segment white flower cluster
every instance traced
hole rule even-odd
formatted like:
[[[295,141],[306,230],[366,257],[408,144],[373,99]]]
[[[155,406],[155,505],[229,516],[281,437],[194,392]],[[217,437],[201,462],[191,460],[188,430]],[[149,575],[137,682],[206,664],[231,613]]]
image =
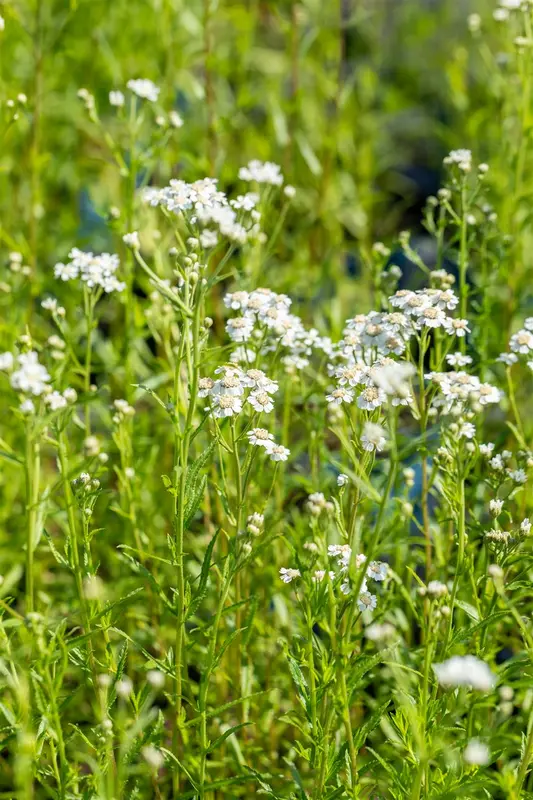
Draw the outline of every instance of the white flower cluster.
[[[453,150],[444,158],[444,165],[451,166],[455,165],[461,171],[465,173],[470,172],[472,167],[472,154],[470,150],[466,149],[459,149]]]
[[[367,578],[379,582],[385,581],[389,567],[385,562],[373,561],[368,564],[366,570],[366,574],[361,586],[357,600],[357,604],[360,611],[371,610],[375,609],[377,605],[377,597],[369,592],[367,584]],[[328,548],[328,554],[332,557],[336,558],[340,574],[344,578],[341,587],[341,591],[346,595],[351,592],[351,586],[349,581],[346,577],[352,557],[352,548],[347,544],[342,545],[330,545]],[[367,562],[365,554],[357,554],[355,558],[355,564],[357,569]]]
[[[262,370],[254,369],[242,370],[238,367],[232,366],[224,366],[215,370],[216,379],[206,377],[199,380],[199,396],[209,398],[211,413],[217,419],[235,416],[242,412],[244,404],[248,404],[258,414],[271,412],[274,408],[274,403],[272,397],[278,390],[278,384],[266,376]],[[247,431],[247,438],[251,445],[264,448],[272,461],[286,461],[290,452],[287,448],[275,443],[273,435],[263,428],[255,427]]]
[[[337,381],[337,388],[333,389],[325,398],[329,405],[338,406],[344,403],[352,404],[355,400],[358,407],[364,410],[372,411],[381,407],[389,398],[393,406],[408,405],[412,402],[409,380],[414,372],[414,368],[410,363],[379,356],[370,366],[362,360],[354,360],[350,358],[347,365],[337,366],[331,364],[327,367]],[[373,445],[364,449],[382,449],[385,444],[382,428],[376,442],[377,431],[369,428],[366,434],[366,444]]]
[[[160,88],[149,79],[132,79],[127,82],[127,88],[140,98],[145,99],[151,102],[157,102],[160,92]],[[114,104],[117,105],[116,101]]]
[[[529,357],[527,364],[530,369],[533,370],[533,317],[528,317],[524,322],[523,328],[512,335],[509,344],[510,352],[504,353],[500,355],[498,360],[509,366],[511,366],[518,361],[521,356]]]
[[[438,681],[442,686],[449,687],[455,687],[464,686],[481,691],[490,692],[495,687],[496,681],[496,677],[485,662],[472,655],[461,656],[457,655],[441,663],[432,664]]]
[[[120,265],[118,256],[114,254],[104,253],[96,255],[91,252],[85,252],[73,247],[69,254],[70,261],[66,264],[62,263],[57,263],[54,268],[55,277],[66,282],[80,278],[89,288],[100,288],[107,293],[123,291],[126,284],[117,280],[116,273]]]
[[[264,162],[254,159],[249,162],[247,166],[240,168],[238,175],[241,180],[276,186],[281,186],[284,179],[279,165],[272,162]]]
[[[469,330],[467,320],[454,318],[448,315],[447,311],[452,311],[458,306],[458,298],[452,289],[445,289],[429,288],[416,291],[406,290],[400,290],[388,299],[392,306],[399,309],[410,321],[412,331],[420,331],[425,328],[433,329],[442,328],[450,335],[455,335],[463,338]]]
[[[499,403],[502,397],[502,391],[490,384],[481,382],[478,378],[463,371],[453,371],[445,373],[433,372],[424,376],[438,387],[439,393],[433,400],[433,408],[443,409],[445,413],[457,416],[463,413],[466,408],[478,408],[486,405]]]
[[[308,365],[313,349],[319,349],[329,353],[331,342],[327,337],[321,337],[316,329],[306,329],[300,318],[290,312],[291,300],[287,295],[278,294],[267,288],[259,288],[251,292],[239,291],[225,295],[224,302],[229,309],[240,312],[239,316],[231,317],[226,324],[226,331],[233,342],[243,346],[238,348],[232,356],[232,360],[250,363],[255,361],[256,354],[253,348],[245,344],[256,340],[261,342],[261,353],[274,352],[280,345],[289,351],[282,360],[287,370],[301,369]]]
[[[51,378],[47,370],[39,361],[37,352],[33,351],[29,351],[15,356],[11,353],[7,352],[0,354],[0,370],[4,371],[11,372],[10,381],[12,388],[24,394],[31,394],[35,396],[39,396],[48,391]],[[31,411],[30,405],[28,404],[22,411]]]
[[[191,224],[200,226],[204,229],[199,236],[203,247],[212,247],[218,243],[218,233],[231,241],[241,244],[260,235],[259,223],[260,214],[255,208],[257,200],[253,194],[239,196],[235,201],[229,201],[225,193],[218,189],[217,179],[205,178],[189,184],[181,179],[172,179],[167,187],[160,189],[148,187],[144,192],[144,200],[152,206],[161,206],[174,213],[186,215]],[[215,230],[207,226],[214,226]]]

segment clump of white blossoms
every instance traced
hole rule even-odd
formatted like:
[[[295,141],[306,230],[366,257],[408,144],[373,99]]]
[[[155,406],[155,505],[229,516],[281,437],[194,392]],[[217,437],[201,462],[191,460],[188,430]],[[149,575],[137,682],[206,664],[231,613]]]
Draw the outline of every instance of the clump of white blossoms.
[[[10,382],[13,389],[25,394],[31,394],[35,396],[40,396],[49,390],[49,384],[51,377],[46,368],[39,361],[37,352],[33,351],[30,351],[14,356],[10,353],[4,353],[0,355],[0,369],[4,371],[11,371]],[[24,410],[31,411],[29,404]]]
[[[446,687],[456,687],[463,686],[488,693],[493,690],[496,684],[496,677],[485,662],[472,655],[461,656],[457,655],[443,662],[432,664],[439,684]]]
[[[490,759],[490,751],[487,745],[483,742],[476,738],[469,740],[469,741],[463,753],[463,757],[466,764],[477,766],[483,766],[489,763]]]
[[[175,214],[182,214],[194,228],[202,227],[199,237],[203,246],[210,247],[217,245],[219,234],[238,244],[245,244],[249,239],[259,237],[261,233],[259,227],[260,214],[255,207],[259,198],[255,195],[239,196],[236,200],[230,201],[225,193],[218,188],[217,180],[212,178],[204,178],[191,183],[178,179],[172,179],[166,187],[159,189],[150,187],[144,190],[144,200],[153,207],[160,206]]]
[[[278,186],[282,185],[284,180],[280,166],[272,162],[264,162],[254,159],[249,162],[247,166],[240,168],[238,175],[241,180],[263,184]]]
[[[259,288],[251,292],[239,291],[225,295],[224,302],[226,307],[240,313],[228,319],[226,323],[226,330],[230,339],[237,344],[245,346],[234,352],[234,359],[241,362],[255,363],[256,356],[276,351],[280,347],[287,351],[281,360],[288,372],[304,369],[309,363],[309,358],[314,350],[330,351],[331,343],[327,337],[321,337],[316,329],[306,329],[300,317],[290,312],[292,301],[287,295],[278,294],[267,288]],[[260,343],[260,353],[256,353],[254,345]]]
[[[273,395],[278,391],[278,383],[272,380],[261,370],[253,368],[246,370],[233,365],[220,367],[215,370],[215,379],[207,377],[200,378],[198,395],[209,399],[211,413],[215,419],[231,418],[240,414],[245,406],[251,409],[253,419],[258,421],[258,415],[271,413],[274,409]],[[264,449],[272,461],[286,461],[290,453],[289,449],[276,443],[273,435],[267,429],[260,427],[253,427],[245,433],[250,445]]]
[[[160,88],[149,79],[132,79],[127,82],[127,88],[140,98],[145,99],[151,102],[157,102],[160,92]]]
[[[382,426],[370,422],[366,422],[363,429],[363,433],[361,437],[361,441],[363,449],[369,452],[381,452],[386,446],[387,442],[386,433]]]
[[[119,257],[114,254],[104,253],[96,255],[91,252],[85,252],[73,247],[69,254],[70,261],[66,263],[57,263],[54,268],[55,277],[64,281],[80,279],[89,289],[102,289],[105,293],[120,292],[124,290],[126,284],[117,280],[116,273],[120,265]]]

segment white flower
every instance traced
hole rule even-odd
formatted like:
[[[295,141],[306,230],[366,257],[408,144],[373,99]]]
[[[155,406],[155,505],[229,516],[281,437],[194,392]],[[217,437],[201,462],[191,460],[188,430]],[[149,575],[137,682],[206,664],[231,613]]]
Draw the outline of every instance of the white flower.
[[[164,756],[162,752],[158,749],[152,745],[147,745],[142,748],[141,752],[143,757],[149,766],[156,770],[160,769],[164,763]]]
[[[240,343],[247,341],[251,337],[254,327],[254,322],[252,318],[246,316],[229,319],[226,324],[226,330],[231,340]]]
[[[0,371],[9,371],[13,368],[14,362],[14,358],[11,352],[8,351],[0,354]]]
[[[527,480],[527,475],[523,469],[519,469],[515,470],[508,470],[508,477],[516,483],[521,484],[525,483]]]
[[[468,172],[471,170],[472,162],[472,154],[470,150],[464,149],[459,149],[455,150],[452,150],[444,160],[444,164],[449,165],[456,165],[461,172]]]
[[[198,386],[198,397],[202,398],[206,397],[211,394],[212,391],[215,384],[214,380],[208,377],[204,377],[199,379]]]
[[[463,319],[446,318],[444,325],[445,328],[449,334],[455,334],[457,337],[461,338],[466,336],[466,333],[470,332],[468,321]]]
[[[233,395],[223,394],[213,395],[213,413],[216,418],[230,417],[241,412],[242,410],[242,401],[240,397]]]
[[[512,336],[510,340],[510,348],[512,352],[523,354],[529,354],[533,349],[533,333],[525,329],[522,329]]]
[[[183,119],[177,111],[171,110],[169,113],[169,119],[170,123],[174,128],[178,129],[182,127],[184,123]]]
[[[521,533],[528,536],[531,530],[532,524],[529,519],[530,518],[526,518],[521,522],[520,529]]]
[[[46,405],[48,405],[51,411],[55,411],[67,407],[67,401],[65,397],[57,391],[53,391],[45,396],[44,400]]]
[[[124,105],[125,99],[124,95],[121,91],[117,90],[113,90],[109,92],[109,101],[111,105],[117,107],[121,107]]]
[[[365,628],[364,634],[369,640],[377,642],[391,638],[395,633],[395,628],[391,623],[386,622],[382,623],[373,623]]]
[[[381,406],[386,400],[386,395],[382,390],[373,386],[369,386],[363,390],[357,399],[357,406],[362,409],[367,410],[373,410]]]
[[[494,443],[487,443],[485,444],[480,444],[479,446],[479,450],[481,454],[485,456],[489,456],[491,455],[493,451],[495,446]]]
[[[498,356],[497,361],[505,364],[505,365],[510,367],[518,361],[518,356],[514,353],[502,353]]]
[[[274,436],[264,428],[255,428],[247,432],[247,436],[250,444],[263,447],[269,452],[273,446]]]
[[[430,596],[435,597],[440,597],[445,595],[448,593],[448,589],[446,585],[436,580],[428,582],[427,588],[427,592]]]
[[[359,595],[357,602],[358,609],[362,612],[369,610],[374,610],[377,605],[377,597],[369,592],[367,591],[362,591]]]
[[[384,562],[373,561],[369,563],[366,574],[368,577],[376,581],[383,581],[386,579],[388,570],[388,565]]]
[[[123,282],[118,281],[115,274],[119,267],[120,263],[117,255],[106,253],[96,255],[91,252],[85,252],[73,247],[69,254],[70,262],[66,264],[59,263],[54,266],[54,273],[56,278],[67,281],[79,278],[90,288],[100,287],[107,293],[115,291],[121,292],[126,287]]]
[[[463,756],[465,762],[470,765],[482,766],[488,764],[490,759],[490,751],[487,745],[476,738],[472,738],[468,743],[464,751]]]
[[[150,79],[136,79],[127,81],[127,86],[134,94],[143,99],[147,99],[151,102],[157,102],[160,91],[160,88],[155,85]]]
[[[218,234],[216,231],[205,229],[200,233],[200,243],[203,249],[208,249],[212,248],[217,245],[219,240]]]
[[[269,452],[270,458],[271,460],[276,462],[281,461],[287,461],[288,457],[290,454],[290,450],[280,445],[276,445],[271,448]]]
[[[503,508],[504,502],[502,499],[491,499],[489,503],[489,509],[492,516],[496,518],[501,514]]]
[[[26,393],[30,393],[37,396],[41,395],[46,390],[47,385],[50,380],[50,375],[44,366],[39,363],[36,351],[29,351],[28,353],[20,354],[17,359],[18,369],[11,374],[11,386],[16,390]]]
[[[476,431],[475,425],[471,423],[467,422],[463,422],[460,426],[457,434],[459,438],[464,438],[471,439],[475,437]]]
[[[23,401],[20,405],[20,411],[24,414],[33,414],[35,411],[35,406],[32,400],[28,398]]]
[[[354,396],[351,390],[340,387],[341,388],[334,389],[330,394],[326,395],[326,400],[329,405],[339,406],[343,403],[349,403],[353,402]]]
[[[275,185],[280,186],[283,182],[283,177],[279,165],[272,162],[262,162],[258,160],[251,160],[246,167],[240,168],[238,175],[241,180],[250,181],[254,181],[261,184]]]
[[[385,394],[404,398],[408,396],[410,392],[409,380],[414,374],[416,370],[413,364],[405,361],[391,362],[377,366],[372,375],[373,381]]]
[[[270,396],[266,391],[258,390],[253,390],[248,397],[248,401],[253,408],[258,412],[270,413],[274,408],[274,404]]]
[[[366,422],[363,429],[363,434],[361,438],[362,445],[364,450],[370,452],[376,451],[381,452],[386,445],[387,442],[384,429],[379,425],[370,422]]]
[[[296,578],[301,577],[301,573],[298,569],[284,568],[280,568],[279,573],[280,573],[280,577],[283,582],[287,584]]]
[[[124,243],[129,247],[133,249],[140,249],[140,243],[139,236],[137,231],[133,231],[125,234],[122,238]]]
[[[473,359],[469,356],[458,352],[456,353],[446,355],[446,360],[449,365],[455,367],[463,367],[471,364]]]
[[[337,485],[340,487],[344,487],[349,481],[349,479],[347,475],[343,473],[340,473],[337,477]]]
[[[115,687],[117,693],[121,698],[126,699],[132,693],[133,689],[133,684],[130,678],[124,675],[120,680],[116,682]]]
[[[433,667],[439,683],[444,686],[449,687],[465,686],[485,692],[490,692],[494,687],[496,683],[496,677],[485,662],[472,655],[461,656],[457,655],[443,662],[434,664]]]

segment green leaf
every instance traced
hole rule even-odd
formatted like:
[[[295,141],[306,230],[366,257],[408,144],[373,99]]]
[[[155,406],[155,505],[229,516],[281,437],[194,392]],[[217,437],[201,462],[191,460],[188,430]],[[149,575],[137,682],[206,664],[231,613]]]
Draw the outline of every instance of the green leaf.
[[[207,585],[210,567],[211,565],[211,557],[220,529],[217,530],[211,539],[206,549],[201,570],[198,588],[191,601],[186,611],[185,618],[187,620],[194,614],[207,593]]]
[[[238,730],[249,725],[254,724],[251,722],[245,722],[236,725],[228,729],[220,736],[210,744],[205,753],[211,753],[230,736]]]

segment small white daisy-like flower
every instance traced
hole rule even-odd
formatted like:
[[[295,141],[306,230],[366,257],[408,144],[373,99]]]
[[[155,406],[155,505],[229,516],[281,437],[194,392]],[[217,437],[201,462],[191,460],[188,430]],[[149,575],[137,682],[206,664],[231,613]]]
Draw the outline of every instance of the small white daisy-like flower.
[[[48,394],[46,394],[44,399],[45,403],[50,409],[52,411],[58,410],[67,407],[67,400],[57,391],[53,391]]]
[[[470,332],[469,325],[467,320],[461,319],[446,318],[444,326],[449,334],[453,334],[460,338],[466,337],[466,334]]]
[[[482,455],[487,456],[491,456],[493,452],[495,447],[495,443],[485,443],[479,445],[479,450]]]
[[[255,428],[247,432],[247,436],[250,444],[253,445],[263,447],[268,451],[274,446],[274,437],[272,433],[263,428]]]
[[[160,88],[155,85],[150,79],[132,79],[127,82],[127,88],[131,90],[135,95],[142,99],[145,99],[151,102],[157,102],[160,91]]]
[[[349,481],[349,479],[347,475],[343,473],[340,473],[337,477],[337,484],[339,487],[343,487],[347,485]]]
[[[241,180],[250,181],[254,181],[261,184],[266,184],[280,186],[283,182],[283,177],[279,165],[272,162],[262,162],[258,160],[251,160],[246,167],[240,168],[238,175]]]
[[[449,365],[455,367],[462,367],[470,365],[472,362],[472,358],[468,355],[458,352],[446,355],[446,360]]]
[[[339,406],[343,403],[349,403],[353,402],[354,397],[353,392],[349,389],[340,387],[333,390],[330,394],[326,395],[326,400],[329,405]]]
[[[508,470],[508,477],[514,482],[518,484],[524,484],[527,480],[527,475],[523,469],[519,469],[515,470]]]
[[[228,335],[232,341],[239,343],[246,342],[252,335],[254,327],[254,320],[250,317],[245,316],[243,317],[236,317],[228,320],[226,324],[226,328]]]
[[[373,561],[369,563],[366,574],[368,577],[376,581],[383,581],[386,579],[388,570],[388,565],[384,562]]]
[[[427,588],[427,592],[430,596],[435,597],[441,597],[447,594],[448,590],[447,586],[443,583],[437,580],[433,580],[428,583]]]
[[[496,518],[501,514],[503,508],[504,502],[502,499],[491,499],[489,503],[489,509],[492,516]]]
[[[442,685],[448,687],[466,686],[480,691],[489,692],[495,687],[496,681],[496,677],[485,662],[472,655],[461,656],[457,655],[452,657],[444,662],[433,664],[433,668],[437,677],[438,682]]]
[[[476,433],[476,429],[474,424],[467,422],[463,422],[460,426],[457,434],[459,438],[473,439]]]
[[[374,595],[367,591],[362,591],[357,599],[357,603],[358,609],[362,612],[369,610],[374,610],[377,605],[377,597]]]
[[[29,393],[39,397],[47,388],[48,383],[51,379],[49,374],[45,367],[39,363],[37,354],[34,350],[18,355],[17,362],[17,369],[11,375],[10,381],[13,388],[24,393]]]
[[[376,387],[372,386],[369,386],[363,390],[357,399],[357,406],[364,410],[373,410],[381,406],[386,400],[386,396],[384,392]]]
[[[113,90],[109,92],[109,101],[112,106],[118,107],[122,107],[125,102],[125,98],[123,93],[119,90]]]
[[[213,395],[213,413],[216,418],[222,418],[234,416],[242,411],[242,401],[240,397],[226,394]]]
[[[212,391],[215,384],[214,380],[208,377],[204,377],[199,379],[198,386],[198,395],[200,398],[204,398],[210,395]]]
[[[14,362],[14,355],[8,351],[0,354],[0,371],[9,371],[13,368]]]
[[[490,760],[490,751],[487,745],[476,738],[470,739],[463,753],[463,757],[466,764],[477,766],[483,766],[488,764]]]
[[[24,414],[33,414],[35,411],[35,405],[31,399],[27,398],[21,402],[20,407],[20,411]]]
[[[129,247],[133,249],[140,249],[140,244],[139,235],[137,231],[133,231],[125,234],[122,238],[124,243]]]
[[[486,405],[495,403],[499,403],[502,397],[502,392],[496,387],[487,383],[483,383],[478,386],[477,391],[477,399],[481,405]]]
[[[529,354],[533,349],[533,333],[526,329],[522,329],[512,336],[510,340],[510,348],[512,352],[520,354]]]
[[[531,530],[532,524],[529,518],[526,518],[521,522],[520,527],[520,532],[525,535],[529,535],[529,534]]]
[[[366,422],[363,429],[363,433],[361,437],[361,442],[364,450],[370,452],[381,452],[385,447],[387,442],[384,429],[379,425],[370,422]]]
[[[275,445],[270,449],[269,454],[271,460],[276,462],[283,461],[287,461],[288,457],[290,454],[290,450],[283,446],[279,445]]]
[[[295,579],[301,577],[301,573],[298,569],[284,568],[280,568],[279,572],[281,580],[286,584],[290,583]]]
[[[248,401],[253,408],[258,412],[269,413],[274,409],[274,404],[270,395],[266,391],[258,390],[253,390],[248,397]]]
[[[518,361],[518,356],[514,353],[501,353],[496,360],[510,367]]]

